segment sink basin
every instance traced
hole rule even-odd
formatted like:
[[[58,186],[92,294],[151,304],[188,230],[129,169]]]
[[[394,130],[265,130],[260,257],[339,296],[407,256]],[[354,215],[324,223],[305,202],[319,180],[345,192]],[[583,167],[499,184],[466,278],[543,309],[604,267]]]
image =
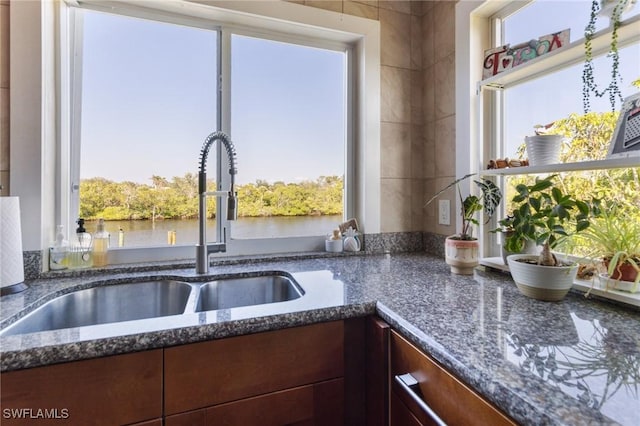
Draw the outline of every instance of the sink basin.
[[[73,292],[59,297],[48,302],[6,328],[1,332],[0,336],[4,336],[109,323],[183,314],[192,288],[190,284],[177,281],[163,280],[98,287]]]
[[[260,276],[224,279],[206,283],[200,287],[196,308],[198,312],[272,303],[293,300],[302,296],[303,292],[299,285],[292,279],[284,275]]]

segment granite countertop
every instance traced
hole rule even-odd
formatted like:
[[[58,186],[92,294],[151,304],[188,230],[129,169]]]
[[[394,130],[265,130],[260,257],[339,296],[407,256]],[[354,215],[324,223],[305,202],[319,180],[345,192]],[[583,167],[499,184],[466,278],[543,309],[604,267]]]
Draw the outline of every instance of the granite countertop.
[[[191,269],[144,270],[128,273],[110,273],[32,281],[29,291],[0,299],[0,327],[5,328],[18,317],[55,296],[81,288],[149,277],[175,279],[191,282],[207,280],[220,275],[285,270],[309,292],[299,299],[270,306],[236,308],[132,322],[4,337],[0,338],[0,372],[67,361],[135,351],[377,313],[403,335],[519,422],[525,424],[640,424],[640,311],[585,297],[573,291],[560,303],[534,301],[521,295],[507,274],[477,270],[474,276],[454,276],[440,258],[417,253],[411,254],[340,256],[309,259],[272,260],[258,263],[225,264],[212,267],[210,276],[198,276]]]

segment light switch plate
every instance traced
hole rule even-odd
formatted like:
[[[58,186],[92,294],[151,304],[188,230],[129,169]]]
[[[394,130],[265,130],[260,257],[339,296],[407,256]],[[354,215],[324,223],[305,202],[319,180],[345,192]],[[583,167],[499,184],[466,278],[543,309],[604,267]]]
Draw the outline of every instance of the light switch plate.
[[[438,225],[450,225],[450,200],[439,200],[438,219]]]

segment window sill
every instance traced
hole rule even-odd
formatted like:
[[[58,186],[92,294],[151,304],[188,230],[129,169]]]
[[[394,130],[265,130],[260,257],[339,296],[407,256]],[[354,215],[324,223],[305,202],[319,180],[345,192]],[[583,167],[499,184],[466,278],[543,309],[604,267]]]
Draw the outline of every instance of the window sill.
[[[610,300],[639,307],[640,307],[640,293],[632,293],[616,290],[607,290],[600,288],[589,280],[582,280],[576,279],[573,285],[573,289],[578,290],[585,293],[590,292],[591,295]],[[503,263],[502,257],[489,257],[480,259],[480,264],[484,266],[502,271],[508,272],[509,270],[508,266]]]

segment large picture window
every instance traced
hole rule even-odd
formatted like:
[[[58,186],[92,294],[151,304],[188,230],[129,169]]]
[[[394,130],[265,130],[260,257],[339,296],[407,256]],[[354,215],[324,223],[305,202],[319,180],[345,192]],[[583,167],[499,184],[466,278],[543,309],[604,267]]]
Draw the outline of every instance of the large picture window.
[[[229,243],[242,240],[324,236],[344,220],[348,200],[349,146],[353,143],[347,127],[351,108],[348,94],[354,82],[348,66],[351,45],[272,31],[256,33],[250,28],[226,26],[225,22],[167,18],[167,14],[139,13],[116,13],[87,9],[73,9],[75,26],[71,43],[74,47],[72,120],[75,124],[71,142],[72,206],[68,223],[72,231],[77,217],[85,218],[87,231],[94,231],[98,218],[104,218],[113,248],[193,246],[198,239],[197,166],[201,146],[208,134],[219,129],[229,134],[237,152],[238,221],[229,221],[217,212],[215,198],[208,199],[208,240],[223,234]],[[215,190],[225,151],[213,150],[207,166],[208,189]]]

